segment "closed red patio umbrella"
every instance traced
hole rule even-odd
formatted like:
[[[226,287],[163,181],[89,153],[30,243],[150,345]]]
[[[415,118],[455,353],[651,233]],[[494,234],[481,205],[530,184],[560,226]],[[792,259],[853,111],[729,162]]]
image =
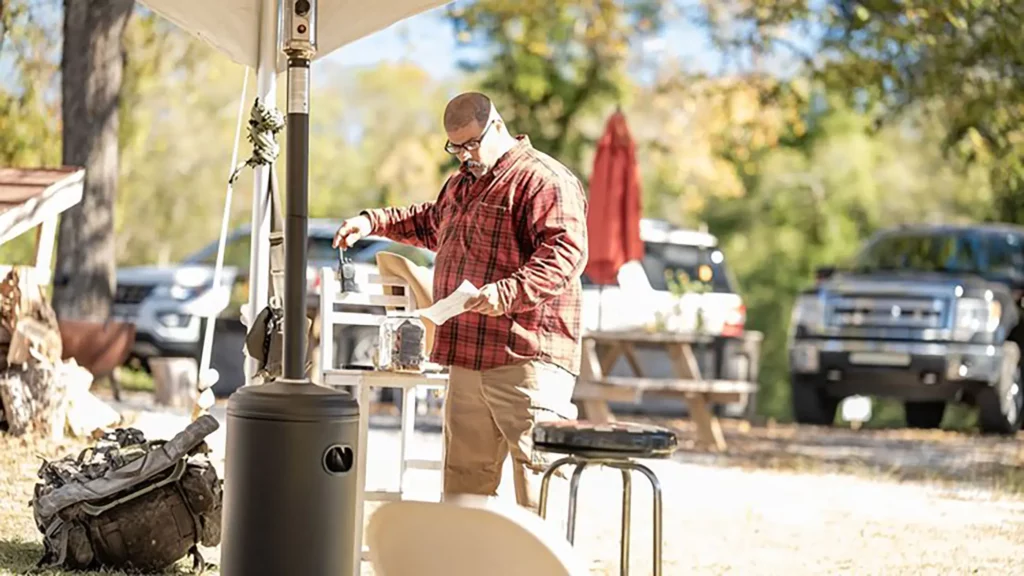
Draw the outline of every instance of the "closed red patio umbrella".
[[[627,261],[643,259],[644,250],[640,235],[641,201],[641,190],[634,142],[628,128],[624,114],[619,109],[608,119],[604,133],[599,141],[590,182],[588,224],[589,258],[585,273],[593,283],[603,286],[616,284],[618,271]]]

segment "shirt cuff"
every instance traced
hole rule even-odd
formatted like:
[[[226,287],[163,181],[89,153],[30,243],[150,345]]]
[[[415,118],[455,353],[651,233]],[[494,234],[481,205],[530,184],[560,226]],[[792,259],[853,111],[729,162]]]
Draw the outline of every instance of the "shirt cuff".
[[[499,302],[503,311],[507,314],[514,312],[513,308],[516,303],[520,289],[518,282],[513,278],[505,278],[495,283],[498,293]]]
[[[384,227],[386,216],[382,209],[361,210],[360,215],[367,217],[370,223],[370,235],[380,235],[380,230]]]

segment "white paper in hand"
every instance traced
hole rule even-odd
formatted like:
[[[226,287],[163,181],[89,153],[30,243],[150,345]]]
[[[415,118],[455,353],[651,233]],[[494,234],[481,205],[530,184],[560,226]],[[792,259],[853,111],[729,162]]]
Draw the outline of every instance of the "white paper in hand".
[[[464,312],[468,300],[479,293],[479,289],[466,279],[454,292],[447,297],[434,303],[430,307],[420,310],[420,315],[429,320],[438,326],[442,325],[450,319]]]

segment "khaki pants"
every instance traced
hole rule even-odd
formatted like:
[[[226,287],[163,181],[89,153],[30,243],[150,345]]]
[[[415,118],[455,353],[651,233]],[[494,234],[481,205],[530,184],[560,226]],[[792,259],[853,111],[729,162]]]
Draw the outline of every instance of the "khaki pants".
[[[445,495],[464,494],[495,496],[501,480],[503,465],[507,456],[511,455],[516,499],[519,504],[536,511],[539,495],[540,476],[553,458],[533,451],[532,432],[535,422],[577,418],[577,411],[571,400],[576,378],[570,373],[547,363],[532,361],[481,372],[452,367],[445,402],[445,434],[446,450],[443,491]]]

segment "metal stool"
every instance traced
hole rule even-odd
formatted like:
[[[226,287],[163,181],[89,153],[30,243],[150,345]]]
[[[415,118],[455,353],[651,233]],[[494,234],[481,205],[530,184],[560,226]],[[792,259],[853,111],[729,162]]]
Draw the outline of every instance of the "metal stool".
[[[647,467],[633,460],[643,458],[668,458],[677,448],[677,437],[673,431],[660,427],[625,423],[595,424],[583,421],[561,421],[537,424],[532,433],[535,450],[568,455],[550,464],[542,478],[539,505],[539,516],[545,518],[551,476],[562,466],[571,464],[575,466],[570,482],[568,507],[567,538],[571,544],[574,539],[579,481],[586,467],[594,465],[611,467],[621,470],[623,484],[620,556],[620,574],[626,576],[629,571],[631,484],[631,471],[639,471],[650,481],[653,491],[653,575],[660,576],[662,565],[662,501],[660,484],[655,474]]]

